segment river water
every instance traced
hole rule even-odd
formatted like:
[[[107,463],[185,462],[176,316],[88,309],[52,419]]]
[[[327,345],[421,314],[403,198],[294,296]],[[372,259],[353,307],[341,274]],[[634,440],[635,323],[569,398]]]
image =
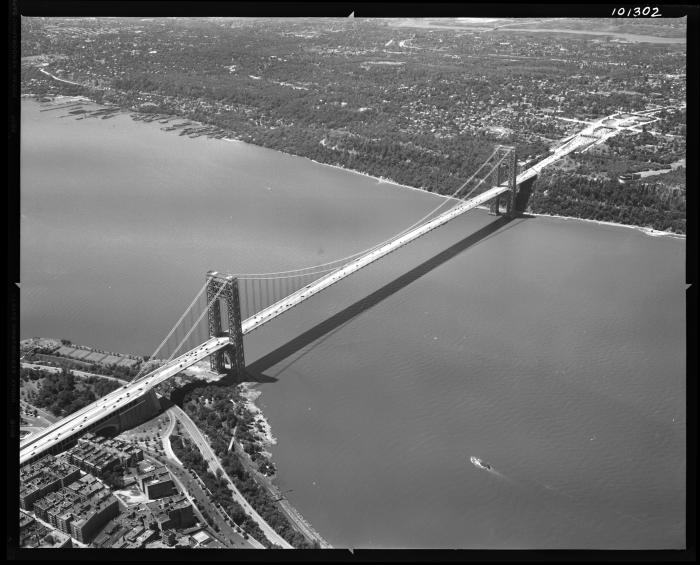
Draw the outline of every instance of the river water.
[[[279,442],[273,449],[281,490],[333,546],[376,548],[681,548],[685,538],[685,240],[648,236],[636,230],[554,218],[523,218],[507,223],[476,209],[330,288],[246,337],[246,362],[263,383],[260,403]],[[121,115],[109,120],[62,118],[63,111],[40,112],[40,104],[23,100],[21,130],[21,336],[60,337],[114,351],[150,354],[203,284],[205,271],[257,272],[313,265],[352,253],[407,227],[440,202],[439,197],[242,143],[183,137]],[[491,473],[471,465],[469,456],[479,457],[494,467]]]

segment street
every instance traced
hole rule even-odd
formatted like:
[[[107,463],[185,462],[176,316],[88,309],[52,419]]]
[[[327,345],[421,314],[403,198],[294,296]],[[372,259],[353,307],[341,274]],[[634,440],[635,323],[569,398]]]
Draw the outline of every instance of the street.
[[[228,485],[232,492],[234,500],[238,502],[246,513],[257,523],[270,542],[284,548],[292,549],[292,546],[271,528],[263,518],[257,513],[243,496],[228,475],[199,429],[184,411],[179,406],[174,406],[172,409],[175,416],[182,425],[197,446],[204,459],[207,461],[212,472],[216,474],[217,470],[221,470],[221,476],[226,479]]]

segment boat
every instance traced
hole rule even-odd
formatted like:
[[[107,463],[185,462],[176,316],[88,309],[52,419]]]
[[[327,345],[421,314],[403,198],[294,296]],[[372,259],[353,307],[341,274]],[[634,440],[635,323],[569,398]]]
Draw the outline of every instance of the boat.
[[[492,470],[492,466],[489,464],[476,457],[472,456],[470,459],[471,463],[477,467],[484,470]]]

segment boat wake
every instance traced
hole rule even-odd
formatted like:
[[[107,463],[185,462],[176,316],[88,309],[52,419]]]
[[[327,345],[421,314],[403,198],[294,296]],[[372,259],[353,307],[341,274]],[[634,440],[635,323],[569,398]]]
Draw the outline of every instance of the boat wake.
[[[541,494],[545,494],[552,498],[564,497],[577,506],[583,505],[586,506],[586,502],[579,497],[574,495],[559,487],[533,480],[519,480],[515,481],[504,475],[498,471],[490,464],[477,457],[472,456],[469,459],[472,464],[479,469],[485,471],[502,479],[513,485],[526,490],[532,493],[539,490]],[[641,516],[628,513],[612,508],[611,510],[621,517],[634,520],[640,523],[645,523],[648,519],[648,515]]]
[[[551,492],[565,497],[571,500],[575,501],[576,499],[575,497],[560,489],[547,484],[545,484],[535,483],[542,487]]]

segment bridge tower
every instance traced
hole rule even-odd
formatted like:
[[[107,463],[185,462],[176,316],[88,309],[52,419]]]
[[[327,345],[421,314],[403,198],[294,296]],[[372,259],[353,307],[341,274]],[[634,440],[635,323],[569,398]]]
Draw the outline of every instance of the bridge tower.
[[[491,177],[488,181],[490,186],[500,186],[503,181],[503,163],[495,168],[491,175]],[[489,214],[499,216],[500,214],[501,193],[499,194],[491,201]],[[496,159],[500,158],[499,151],[496,155]]]
[[[517,172],[517,164],[515,147],[511,146],[498,146],[495,159],[500,159],[505,155],[503,162],[492,172],[491,182],[492,186],[500,186],[507,182],[510,190],[506,198],[506,217],[513,218],[516,214],[516,206],[517,186],[516,182]],[[490,209],[490,213],[496,215],[500,215],[500,194],[491,201]]]
[[[225,370],[225,354],[230,357],[232,369],[237,375],[242,375],[245,369],[245,364],[238,280],[232,275],[228,275],[209,270],[207,274],[206,290],[208,309],[208,327],[210,337],[218,337],[228,335],[230,345],[214,354],[210,358],[211,370],[222,374]],[[225,302],[227,319],[228,331],[224,332],[222,328],[221,309],[221,301]],[[214,299],[218,293],[218,299]]]
[[[507,147],[508,151],[508,155],[503,164],[505,165],[505,181],[507,181],[510,189],[510,193],[506,203],[506,216],[509,218],[514,218],[517,214],[516,200],[517,198],[517,185],[516,181],[517,175],[517,163],[515,147]]]

